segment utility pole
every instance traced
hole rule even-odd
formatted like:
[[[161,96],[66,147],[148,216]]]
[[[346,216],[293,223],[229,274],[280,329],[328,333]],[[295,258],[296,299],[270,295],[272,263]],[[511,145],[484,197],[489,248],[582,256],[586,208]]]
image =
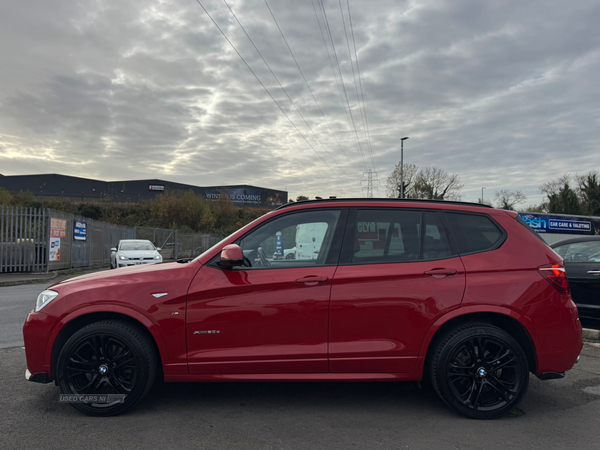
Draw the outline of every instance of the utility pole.
[[[367,190],[367,198],[373,198],[373,190],[377,190],[379,187],[372,185],[375,183],[379,184],[379,180],[377,178],[378,173],[371,169],[370,169],[362,174],[367,178],[361,181],[361,183],[366,181],[367,185],[362,187],[362,191]]]
[[[481,190],[482,193],[481,198],[481,204],[484,204],[484,191],[485,187],[482,187]]]
[[[403,144],[405,140],[409,139],[409,137],[404,137],[402,138],[401,139],[401,179],[400,194],[400,198],[403,199],[404,197],[404,192],[403,173]]]

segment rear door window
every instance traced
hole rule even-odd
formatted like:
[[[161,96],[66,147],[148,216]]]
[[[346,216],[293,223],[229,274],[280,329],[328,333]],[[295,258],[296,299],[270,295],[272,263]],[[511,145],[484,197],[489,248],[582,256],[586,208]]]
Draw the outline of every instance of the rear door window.
[[[389,209],[384,210],[366,209],[357,211],[352,226],[352,237],[344,244],[353,247],[350,253],[350,262],[354,264],[386,263],[441,259],[454,255],[452,251],[442,224],[442,217],[436,212],[424,212],[417,210]]]

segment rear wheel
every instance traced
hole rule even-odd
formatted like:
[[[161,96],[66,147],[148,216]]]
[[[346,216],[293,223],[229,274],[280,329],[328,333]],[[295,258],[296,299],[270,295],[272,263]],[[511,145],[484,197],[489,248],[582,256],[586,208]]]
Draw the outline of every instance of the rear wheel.
[[[75,395],[86,401],[82,403],[71,403],[75,408],[89,415],[96,416],[109,416],[119,414],[136,404],[144,397],[153,384],[156,374],[156,356],[151,343],[142,330],[135,326],[121,321],[100,321],[86,326],[75,333],[69,338],[61,350],[57,362],[57,373],[58,383],[63,394]],[[121,401],[116,397],[108,398],[115,395],[125,399]]]
[[[528,363],[524,352],[518,342],[504,330],[488,324],[466,324],[451,330],[440,340],[431,359],[430,374],[432,383],[439,396],[454,410],[469,417],[479,419],[491,419],[499,417],[509,412],[517,406],[527,390],[529,379]]]

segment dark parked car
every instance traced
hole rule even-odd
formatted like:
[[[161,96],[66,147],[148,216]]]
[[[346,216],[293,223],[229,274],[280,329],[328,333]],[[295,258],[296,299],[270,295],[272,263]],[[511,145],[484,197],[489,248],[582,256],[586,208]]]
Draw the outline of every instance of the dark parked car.
[[[550,246],[563,258],[572,297],[578,308],[580,317],[595,319],[600,319],[600,236],[587,236],[564,240],[553,244]]]
[[[541,241],[515,213],[473,204],[429,201],[349,199],[310,201],[286,205],[243,227],[193,260],[134,267],[82,276],[61,282],[41,293],[23,328],[29,381],[55,382],[81,412],[99,416],[115,415],[135,405],[148,391],[158,375],[166,381],[416,381],[427,378],[443,401],[457,412],[476,419],[491,419],[507,413],[520,402],[528,387],[530,372],[542,379],[560,378],[575,365],[583,345],[581,325],[571,296],[561,257]],[[312,229],[316,258],[269,260],[263,248],[275,248],[278,235],[293,240],[296,231]]]

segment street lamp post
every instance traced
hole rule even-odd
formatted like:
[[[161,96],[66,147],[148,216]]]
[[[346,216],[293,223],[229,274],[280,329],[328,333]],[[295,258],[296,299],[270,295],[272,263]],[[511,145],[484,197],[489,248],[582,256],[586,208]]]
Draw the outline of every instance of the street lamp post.
[[[405,140],[409,139],[409,137],[405,137],[401,138],[401,179],[400,194],[400,198],[404,199],[404,193],[403,174],[403,144]]]
[[[484,204],[484,195],[483,190],[484,192],[485,187],[482,187],[481,192],[482,192],[481,199],[481,204]]]

